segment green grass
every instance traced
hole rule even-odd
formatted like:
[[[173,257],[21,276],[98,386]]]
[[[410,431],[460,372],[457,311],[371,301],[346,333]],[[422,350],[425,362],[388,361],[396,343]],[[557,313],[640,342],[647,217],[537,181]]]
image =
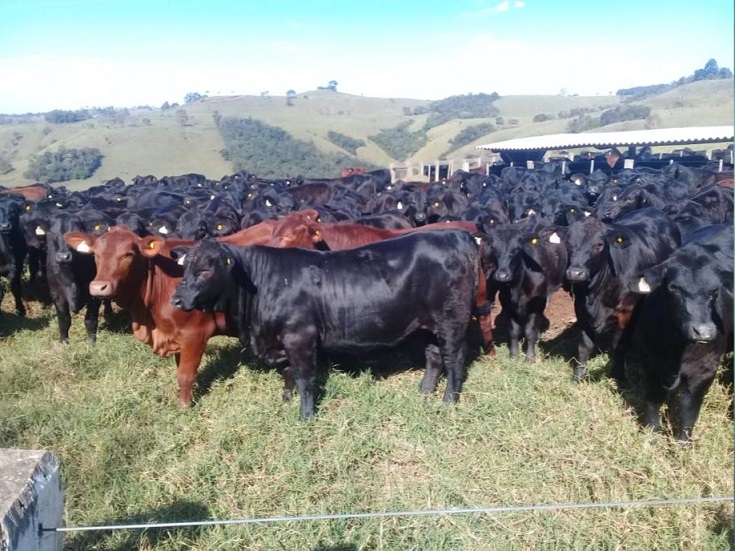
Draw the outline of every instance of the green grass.
[[[200,370],[195,407],[188,411],[177,410],[174,360],[155,357],[148,348],[118,328],[102,325],[96,348],[87,347],[81,316],[74,317],[70,346],[58,344],[56,320],[52,310],[29,301],[29,318],[17,320],[7,296],[2,306],[0,362],[2,407],[0,446],[51,450],[61,458],[67,526],[494,506],[619,501],[733,495],[732,390],[720,377],[706,398],[691,446],[683,447],[640,428],[634,411],[635,396],[621,397],[603,374],[606,357],[600,355],[590,363],[590,381],[573,385],[562,352],[573,343],[567,338],[546,339],[544,360],[532,366],[509,358],[504,344],[495,359],[479,359],[471,365],[460,404],[451,407],[441,403],[441,384],[436,396],[422,397],[417,393],[422,371],[411,369],[385,376],[336,364],[329,369],[317,417],[307,423],[298,420],[298,400],[286,405],[280,401],[281,379],[274,371],[239,365],[239,343],[227,338],[212,339]],[[68,534],[65,549],[298,549],[321,550],[402,549],[729,549],[732,542],[733,504],[723,504],[295,522],[136,532]]]
[[[176,109],[131,110],[131,116],[122,123],[100,118],[69,124],[48,124],[40,117],[37,122],[0,126],[0,153],[10,161],[15,170],[0,176],[0,185],[14,186],[32,183],[23,177],[31,156],[63,145],[68,148],[97,147],[104,156],[102,165],[90,179],[65,183],[70,189],[82,189],[119,176],[128,183],[137,175],[153,174],[159,177],[195,172],[217,179],[234,172],[231,164],[218,153],[225,146],[212,118],[216,110],[222,117],[251,117],[281,128],[297,139],[313,142],[320,151],[333,153],[343,151],[328,139],[328,131],[336,131],[367,143],[356,151],[359,157],[380,166],[387,166],[395,160],[368,138],[384,129],[394,128],[403,121],[414,119],[413,129],[421,128],[428,115],[408,116],[403,114],[403,107],[427,106],[430,101],[399,98],[372,98],[321,90],[301,93],[289,107],[284,96],[274,96],[269,99],[252,96],[215,97],[183,106],[189,117],[189,124],[181,126],[175,116]],[[461,159],[469,155],[478,155],[477,145],[515,138],[564,132],[569,119],[560,119],[537,123],[531,121],[539,113],[556,114],[576,108],[611,108],[621,103],[618,96],[506,96],[494,103],[505,122],[498,130],[452,152],[448,158]],[[650,107],[660,120],[659,127],[722,125],[733,124],[733,80],[693,82],[658,96],[633,102]],[[465,126],[485,122],[495,123],[495,116],[487,119],[455,119],[430,130],[428,143],[408,159],[412,162],[433,161],[451,149],[450,142]],[[644,121],[634,121],[594,131],[636,129],[643,128]],[[513,117],[519,121],[515,127],[508,124]],[[337,177],[336,173],[314,176]]]

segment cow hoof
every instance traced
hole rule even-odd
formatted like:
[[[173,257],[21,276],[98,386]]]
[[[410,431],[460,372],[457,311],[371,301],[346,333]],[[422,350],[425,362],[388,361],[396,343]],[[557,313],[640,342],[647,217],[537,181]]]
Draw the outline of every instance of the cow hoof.
[[[191,407],[191,401],[189,400],[185,400],[179,399],[178,404],[179,409],[184,410],[190,409]]]
[[[290,403],[292,399],[292,391],[290,390],[284,389],[282,393],[282,401],[285,403]]]
[[[68,338],[61,338],[60,341],[61,344],[68,345],[69,343],[69,342]]]

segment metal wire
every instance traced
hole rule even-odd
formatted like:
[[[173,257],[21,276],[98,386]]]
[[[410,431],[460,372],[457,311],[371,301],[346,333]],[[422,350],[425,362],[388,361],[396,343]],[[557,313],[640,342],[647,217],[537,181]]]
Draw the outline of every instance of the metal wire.
[[[213,520],[182,522],[94,526],[46,528],[39,524],[39,534],[46,532],[68,532],[159,529],[240,524],[256,524],[353,519],[452,515],[463,514],[501,514],[519,512],[607,508],[646,507],[699,504],[735,501],[734,496],[722,496],[640,501],[587,503],[546,504],[487,507],[453,508],[433,510],[426,510],[375,512],[274,517],[245,519]]]

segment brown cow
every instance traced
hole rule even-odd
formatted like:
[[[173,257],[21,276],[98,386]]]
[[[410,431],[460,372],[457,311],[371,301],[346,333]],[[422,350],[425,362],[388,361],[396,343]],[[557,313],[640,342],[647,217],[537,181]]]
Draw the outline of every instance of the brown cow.
[[[466,221],[455,221],[429,224],[416,228],[392,230],[344,222],[336,223],[321,223],[317,221],[318,212],[307,209],[279,221],[273,231],[272,239],[267,243],[269,246],[282,247],[325,248],[331,250],[342,250],[358,247],[381,240],[393,238],[412,232],[451,229],[459,229],[475,234],[477,230],[474,223]],[[495,355],[495,350],[492,329],[492,322],[489,310],[487,288],[485,274],[481,273],[476,301],[476,315],[482,335],[483,342],[487,355]]]
[[[367,170],[363,167],[349,167],[341,170],[340,176],[342,178],[346,178],[353,175],[360,174],[365,174]]]
[[[21,195],[28,201],[34,202],[51,197],[48,190],[41,184],[35,184],[27,186],[0,190],[0,194],[14,194]]]
[[[191,406],[193,385],[208,339],[216,335],[239,336],[234,325],[229,324],[222,313],[185,312],[170,305],[170,298],[183,275],[183,268],[170,258],[170,252],[175,246],[193,245],[194,241],[175,239],[166,240],[152,236],[142,238],[123,226],[117,226],[97,238],[82,232],[69,232],[64,237],[68,245],[78,252],[95,253],[96,277],[90,284],[90,295],[111,299],[130,313],[134,337],[151,346],[155,354],[162,356],[175,355],[179,390],[178,404],[182,407]],[[264,244],[270,239],[276,220],[269,220],[218,240],[229,244],[242,245]]]

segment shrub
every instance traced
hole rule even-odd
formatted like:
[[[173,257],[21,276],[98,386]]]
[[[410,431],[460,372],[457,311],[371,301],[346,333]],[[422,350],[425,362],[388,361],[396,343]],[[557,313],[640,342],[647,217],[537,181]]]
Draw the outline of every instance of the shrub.
[[[600,119],[597,117],[593,117],[586,114],[575,118],[574,118],[567,124],[566,131],[570,133],[578,133],[600,127]]]
[[[491,94],[472,94],[452,96],[444,99],[432,102],[429,107],[430,115],[425,125],[425,130],[435,127],[455,118],[489,118],[498,115],[498,109],[493,104],[500,96],[494,92]]]
[[[496,127],[491,123],[482,123],[475,125],[471,125],[464,128],[453,138],[449,142],[453,149],[457,149],[472,142],[485,135],[496,131]]]
[[[549,120],[553,120],[555,117],[551,114],[541,113],[536,115],[535,115],[532,120],[534,122],[544,122]]]
[[[87,110],[82,109],[77,111],[55,110],[51,111],[45,114],[44,117],[47,122],[56,124],[73,123],[89,119],[90,116]]]
[[[427,143],[428,139],[425,128],[416,132],[411,132],[407,129],[414,121],[406,121],[393,128],[385,129],[381,129],[378,134],[368,137],[393,158],[399,161],[404,161],[423,147]]]
[[[366,145],[365,140],[353,138],[344,134],[330,130],[327,134],[327,139],[332,143],[354,155],[357,155],[357,149]]]
[[[55,152],[48,151],[38,156],[32,156],[27,170],[23,176],[43,183],[49,183],[88,178],[100,167],[103,156],[97,148],[68,149],[61,147]]]
[[[629,104],[621,106],[605,111],[601,114],[599,119],[602,126],[624,121],[633,120],[645,119],[651,114],[651,108],[646,106]]]

